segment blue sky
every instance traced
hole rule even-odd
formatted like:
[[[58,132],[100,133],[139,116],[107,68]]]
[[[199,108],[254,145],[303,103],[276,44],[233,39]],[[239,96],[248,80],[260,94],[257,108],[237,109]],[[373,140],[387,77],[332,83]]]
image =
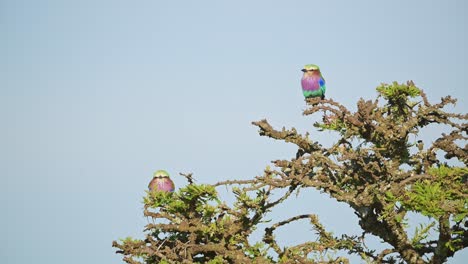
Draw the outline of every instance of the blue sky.
[[[170,172],[178,186],[186,184],[178,172],[193,172],[199,182],[213,183],[225,179],[247,179],[261,173],[271,160],[292,157],[296,151],[293,146],[259,137],[251,121],[267,118],[275,126],[295,127],[300,131],[312,130],[312,124],[316,117],[304,117],[301,113],[305,107],[300,89],[301,66],[308,63],[319,64],[327,83],[327,96],[353,109],[358,98],[374,98],[376,86],[382,82],[414,80],[428,95],[432,102],[448,94],[459,99],[455,111],[467,113],[468,52],[467,1],[250,1],[57,1],[1,0],[0,5],[0,117],[2,128],[0,132],[1,216],[0,256],[7,263],[121,263],[121,256],[115,254],[110,241],[129,235],[140,237],[146,220],[142,216],[142,197],[153,172],[159,168]],[[358,232],[356,219],[349,208],[311,191],[291,202],[292,207],[282,206],[276,216],[283,218],[300,210],[319,213],[323,223],[337,234],[349,231]],[[313,132],[310,137],[326,144],[337,138],[333,134]],[[302,231],[297,227],[294,232],[284,233],[284,241],[295,242]],[[448,263],[461,263],[468,255],[466,249]]]

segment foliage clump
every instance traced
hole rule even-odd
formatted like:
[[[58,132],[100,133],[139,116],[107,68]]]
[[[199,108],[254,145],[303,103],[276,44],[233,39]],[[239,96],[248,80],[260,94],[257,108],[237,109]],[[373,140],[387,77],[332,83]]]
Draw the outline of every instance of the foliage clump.
[[[295,157],[288,160],[273,160],[274,168],[267,166],[263,174],[250,180],[221,182],[210,185],[193,184],[191,175],[185,175],[190,183],[174,193],[150,192],[144,199],[144,215],[153,221],[145,226],[146,235],[144,239],[127,238],[113,244],[128,263],[348,263],[349,259],[326,254],[338,250],[359,256],[368,263],[443,263],[457,252],[468,246],[468,230],[467,145],[461,146],[460,142],[467,142],[467,115],[448,112],[443,108],[457,101],[449,96],[442,98],[439,104],[431,104],[423,91],[411,82],[384,84],[377,87],[378,97],[374,100],[359,99],[356,112],[351,112],[344,106],[330,99],[307,99],[308,108],[304,111],[304,115],[323,113],[323,121],[313,124],[320,131],[334,131],[341,137],[330,147],[325,147],[292,129],[276,130],[265,120],[252,123],[259,128],[260,135],[294,144],[298,147]],[[339,202],[349,204],[359,219],[359,224],[363,232],[361,236],[349,235],[335,236],[321,224],[317,215],[307,212],[276,222],[268,222],[265,216],[294,192],[312,188],[326,193]],[[317,240],[290,246],[281,246],[274,233],[279,228],[284,228],[298,220],[307,220],[318,236]],[[422,128],[432,125],[446,125],[451,131],[430,142],[417,140]],[[406,232],[409,211],[428,217],[431,221],[427,224],[419,224],[412,237]],[[369,235],[377,236],[391,247],[378,252],[367,248],[364,242]],[[232,205],[221,202],[216,188],[230,186],[236,200]],[[268,224],[264,230],[262,241],[250,242],[251,234],[260,224]]]

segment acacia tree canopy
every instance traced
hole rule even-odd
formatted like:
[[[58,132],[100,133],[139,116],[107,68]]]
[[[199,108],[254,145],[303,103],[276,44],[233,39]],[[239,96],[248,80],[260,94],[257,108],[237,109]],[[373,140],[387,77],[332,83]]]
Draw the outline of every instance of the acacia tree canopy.
[[[457,252],[468,246],[468,214],[467,123],[468,115],[449,112],[443,109],[457,101],[448,95],[435,104],[429,102],[424,92],[411,82],[384,84],[377,87],[378,97],[374,100],[359,99],[356,113],[331,99],[308,99],[304,115],[322,113],[323,121],[314,124],[318,131],[335,131],[340,137],[330,148],[309,140],[309,134],[302,135],[293,128],[276,130],[265,119],[252,123],[259,128],[260,135],[294,144],[298,147],[296,156],[288,160],[275,160],[273,168],[267,166],[263,174],[248,180],[236,180],[207,184],[193,184],[192,175],[184,175],[190,182],[174,193],[148,192],[144,199],[144,215],[153,220],[145,226],[145,237],[141,239],[126,238],[112,244],[128,263],[349,263],[346,257],[317,258],[317,254],[333,250],[342,250],[359,256],[368,263],[443,263]],[[363,232],[361,236],[351,235],[335,236],[320,223],[318,216],[309,211],[277,222],[266,222],[265,215],[297,191],[306,191],[311,188],[319,190],[339,202],[348,204],[355,212]],[[275,235],[276,230],[302,219],[307,219],[318,236],[317,240],[290,246],[281,246]],[[450,131],[431,142],[417,140],[422,128],[444,124]],[[412,237],[406,232],[408,211],[423,215],[431,220],[428,224],[419,226]],[[375,235],[391,246],[379,252],[367,248],[364,241],[367,234]],[[216,188],[230,186],[236,200],[232,205],[222,202]],[[262,241],[251,242],[250,236],[260,223],[269,225],[264,229]]]

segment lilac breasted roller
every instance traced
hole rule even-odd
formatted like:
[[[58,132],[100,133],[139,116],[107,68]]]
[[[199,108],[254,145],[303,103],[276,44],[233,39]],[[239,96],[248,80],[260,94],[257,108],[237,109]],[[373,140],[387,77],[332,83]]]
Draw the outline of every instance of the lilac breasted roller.
[[[325,99],[325,92],[326,90],[325,81],[322,75],[318,66],[313,64],[306,64],[302,70],[304,73],[301,82],[303,94],[306,98],[321,97],[321,99]]]
[[[170,178],[168,173],[164,170],[159,170],[154,173],[153,178],[149,184],[148,187],[150,191],[157,190],[159,191],[172,192],[175,190],[175,186],[173,182]]]

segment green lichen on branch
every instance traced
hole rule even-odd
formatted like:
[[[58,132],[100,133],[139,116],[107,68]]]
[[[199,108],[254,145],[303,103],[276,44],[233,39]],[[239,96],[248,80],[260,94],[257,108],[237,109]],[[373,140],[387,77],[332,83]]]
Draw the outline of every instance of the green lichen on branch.
[[[349,263],[345,256],[336,257],[328,253],[338,251],[354,254],[371,263],[443,263],[457,252],[468,246],[468,206],[467,177],[467,115],[448,112],[445,107],[457,101],[449,96],[442,98],[438,104],[431,104],[423,91],[411,82],[384,84],[377,87],[378,97],[374,100],[359,99],[356,113],[331,99],[308,99],[304,115],[323,113],[323,121],[313,124],[320,131],[335,131],[340,138],[332,146],[326,147],[309,139],[309,134],[302,135],[293,128],[277,130],[264,119],[252,123],[259,128],[259,135],[297,145],[296,156],[288,160],[274,160],[274,168],[268,166],[262,174],[250,180],[235,180],[206,185],[195,185],[190,174],[189,184],[174,193],[148,193],[144,200],[144,215],[153,220],[145,226],[146,237],[142,240],[129,238],[113,243],[127,263]],[[266,216],[295,192],[306,191],[311,188],[326,193],[339,202],[348,204],[356,213],[363,233],[360,237],[349,235],[335,236],[321,224],[317,215],[307,212],[275,222],[269,220]],[[306,219],[317,236],[316,240],[289,246],[282,245],[275,235],[276,230],[286,228],[292,223]],[[417,141],[422,129],[432,125],[443,125],[451,129],[450,133],[442,135],[432,142]],[[407,233],[408,211],[431,218],[431,223],[417,227],[412,237]],[[367,248],[364,242],[369,234],[377,236],[392,247],[379,252]],[[228,188],[232,191],[236,201],[230,205],[221,201],[216,188]],[[261,241],[251,242],[251,235],[261,224],[266,226]],[[447,165],[452,161],[457,161],[459,165]],[[442,153],[445,160],[438,158]]]

